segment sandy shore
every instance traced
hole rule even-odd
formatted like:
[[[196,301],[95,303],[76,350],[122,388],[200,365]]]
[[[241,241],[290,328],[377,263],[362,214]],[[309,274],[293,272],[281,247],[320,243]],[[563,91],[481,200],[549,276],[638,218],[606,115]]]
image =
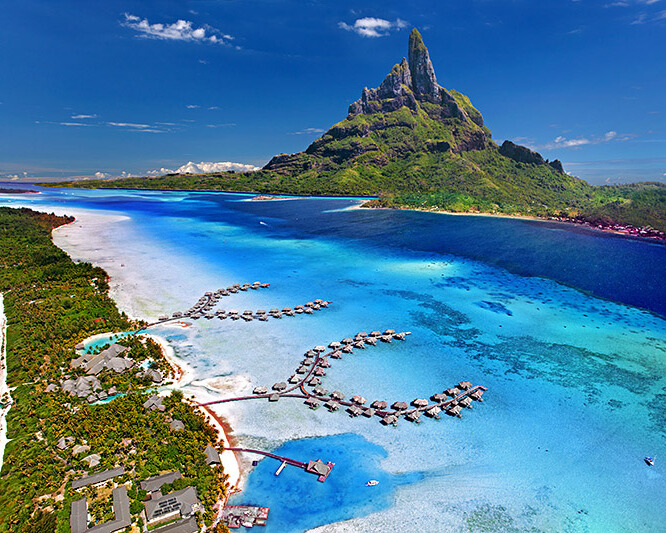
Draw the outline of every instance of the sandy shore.
[[[4,296],[0,292],[0,343],[1,347],[0,358],[0,398],[10,393],[7,383],[6,339],[7,320],[4,311]],[[5,448],[8,441],[7,436],[7,424],[6,417],[11,406],[10,404],[8,407],[0,408],[0,469],[2,468]]]

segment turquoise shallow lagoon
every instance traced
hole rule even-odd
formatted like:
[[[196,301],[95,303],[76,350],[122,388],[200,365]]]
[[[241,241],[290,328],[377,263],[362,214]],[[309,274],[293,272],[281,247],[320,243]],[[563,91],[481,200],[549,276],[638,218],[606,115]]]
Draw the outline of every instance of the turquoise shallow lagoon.
[[[26,198],[4,197],[3,205],[31,205],[37,209],[81,212],[81,222],[58,231],[58,242],[76,259],[93,261],[111,272],[112,294],[127,313],[147,318],[189,307],[201,293],[237,282],[268,281],[271,289],[244,293],[223,300],[222,308],[252,309],[291,306],[318,298],[333,300],[331,307],[316,314],[266,322],[199,321],[190,328],[163,327],[154,331],[167,337],[194,374],[186,389],[213,399],[247,393],[256,385],[269,385],[289,377],[307,349],[363,331],[391,328],[413,332],[407,341],[360,350],[333,363],[324,379],[325,388],[392,402],[430,396],[464,379],[487,386],[486,401],[465,412],[462,419],[425,420],[417,426],[402,420],[396,429],[365,418],[351,419],[343,412],[310,411],[297,400],[225,404],[219,411],[230,420],[241,445],[280,452],[300,460],[320,458],[337,464],[327,483],[289,467],[276,479],[277,461],[261,460],[232,502],[271,506],[268,531],[302,531],[320,526],[322,531],[541,531],[664,531],[666,490],[663,466],[647,467],[642,460],[645,455],[666,456],[666,247],[556,224],[516,220],[350,209],[356,202],[348,199],[297,199],[273,202],[247,202],[244,195],[108,191],[48,191]],[[362,486],[369,478],[382,481],[371,492]],[[115,215],[97,223],[91,212]]]

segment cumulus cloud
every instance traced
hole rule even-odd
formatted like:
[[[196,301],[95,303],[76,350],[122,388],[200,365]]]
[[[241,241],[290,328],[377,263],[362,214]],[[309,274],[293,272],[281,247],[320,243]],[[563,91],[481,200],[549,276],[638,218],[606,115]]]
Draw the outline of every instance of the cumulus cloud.
[[[151,24],[147,19],[143,19],[133,14],[126,13],[121,24],[139,33],[141,37],[154,39],[167,40],[173,40],[193,42],[217,44],[230,44],[234,37],[209,26],[195,27],[193,22],[181,19],[171,24],[155,23]]]
[[[205,162],[195,163],[190,161],[176,169],[162,168],[158,170],[152,170],[147,172],[148,175],[154,176],[177,173],[184,174],[191,174],[212,173],[229,171],[248,172],[260,170],[260,168],[253,165],[231,162]]]
[[[111,174],[104,172],[99,171],[94,173],[94,178],[97,179],[106,179],[111,177]]]
[[[310,127],[312,128],[306,128],[302,130],[294,132],[290,133],[296,135],[311,134],[317,134],[325,132],[325,130],[320,128],[314,128]]]
[[[342,29],[354,32],[364,37],[380,37],[388,35],[391,31],[404,29],[408,24],[407,22],[398,18],[394,21],[390,21],[385,19],[370,17],[364,17],[356,20],[351,24],[339,21],[338,26]]]

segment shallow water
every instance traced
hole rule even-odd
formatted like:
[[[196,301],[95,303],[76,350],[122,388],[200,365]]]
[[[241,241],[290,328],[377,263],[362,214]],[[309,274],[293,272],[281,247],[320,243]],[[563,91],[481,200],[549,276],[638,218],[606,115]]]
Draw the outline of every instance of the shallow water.
[[[464,379],[489,387],[485,401],[464,412],[461,419],[442,418],[388,428],[365,418],[350,419],[344,412],[311,411],[295,399],[224,404],[220,411],[228,417],[242,446],[273,450],[300,460],[317,459],[336,462],[333,473],[323,486],[312,476],[289,467],[276,479],[277,461],[262,459],[233,503],[271,506],[268,531],[298,531],[326,524],[325,531],[392,531],[398,523],[407,531],[659,531],[666,516],[663,468],[644,465],[644,455],[664,455],[666,444],[666,330],[665,247],[557,224],[491,218],[345,209],[356,203],[347,199],[302,199],[272,202],[246,202],[243,196],[225,194],[50,190],[42,194],[3,201],[63,210],[82,210],[83,228],[75,224],[57,232],[57,240],[76,259],[91,260],[110,271],[113,296],[128,314],[148,319],[191,306],[203,292],[239,282],[268,281],[272,287],[223,299],[220,308],[252,309],[291,306],[318,298],[334,301],[329,308],[315,314],[265,322],[200,321],[186,329],[164,326],[156,328],[195,371],[189,390],[215,398],[247,393],[256,385],[270,385],[290,377],[306,349],[364,331],[390,328],[412,332],[407,341],[360,350],[333,363],[324,379],[325,388],[392,402],[430,396]],[[84,215],[101,211],[118,215],[100,223]],[[382,481],[371,493],[356,486],[371,478]]]

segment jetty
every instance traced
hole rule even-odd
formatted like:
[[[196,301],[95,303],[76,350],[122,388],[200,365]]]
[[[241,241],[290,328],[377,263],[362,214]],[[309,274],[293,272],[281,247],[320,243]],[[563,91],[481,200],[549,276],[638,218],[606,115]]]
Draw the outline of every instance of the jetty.
[[[370,333],[359,332],[353,338],[349,337],[328,343],[329,351],[321,344],[307,351],[287,382],[276,382],[271,388],[264,386],[255,387],[252,395],[220,399],[199,404],[203,406],[254,399],[267,399],[272,403],[284,398],[298,398],[304,400],[304,404],[314,411],[322,405],[331,413],[343,410],[352,418],[362,416],[366,418],[376,417],[386,426],[395,426],[401,418],[414,423],[421,423],[421,414],[432,419],[440,419],[440,412],[452,417],[461,418],[464,409],[471,409],[474,403],[483,401],[483,395],[488,389],[481,385],[474,385],[469,381],[461,381],[456,384],[430,396],[430,400],[423,398],[416,398],[410,402],[400,401],[392,402],[390,410],[388,401],[374,400],[368,408],[366,398],[357,394],[345,401],[346,395],[337,389],[330,393],[321,384],[326,375],[325,369],[332,368],[330,359],[337,360],[342,359],[342,353],[351,354],[355,347],[377,346],[376,339],[389,343],[394,339],[404,341],[411,332],[397,332],[393,329],[388,329],[383,332],[377,330]]]
[[[222,510],[220,514],[220,518],[229,528],[236,529],[242,527],[250,528],[254,526],[265,526],[268,518],[269,507],[239,506],[231,506],[227,505]]]
[[[256,290],[269,287],[271,283],[264,283],[256,281],[252,283],[237,284],[211,292],[207,292],[197,300],[195,304],[185,311],[175,311],[171,315],[165,314],[160,315],[157,321],[147,325],[146,328],[186,318],[197,320],[204,318],[208,320],[217,319],[222,320],[229,319],[234,321],[242,319],[247,322],[258,320],[264,322],[269,320],[269,318],[278,319],[285,317],[293,317],[299,314],[312,314],[316,311],[327,308],[333,301],[319,299],[292,307],[286,306],[281,309],[273,308],[268,312],[264,309],[252,310],[245,310],[241,313],[237,310],[227,310],[221,309],[213,310],[220,302],[222,298],[252,289]]]
[[[229,451],[250,453],[262,455],[280,461],[281,465],[276,473],[276,476],[280,474],[287,464],[304,470],[309,473],[315,474],[319,482],[325,482],[335,464],[330,462],[325,463],[320,459],[307,461],[307,463],[261,450],[242,448],[229,447],[224,449]]]

